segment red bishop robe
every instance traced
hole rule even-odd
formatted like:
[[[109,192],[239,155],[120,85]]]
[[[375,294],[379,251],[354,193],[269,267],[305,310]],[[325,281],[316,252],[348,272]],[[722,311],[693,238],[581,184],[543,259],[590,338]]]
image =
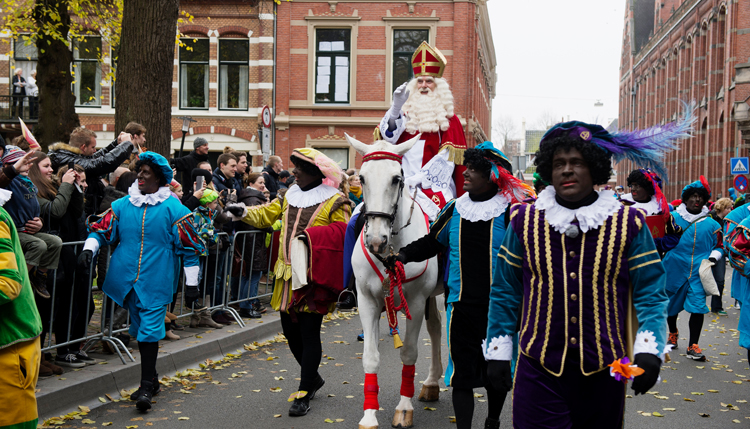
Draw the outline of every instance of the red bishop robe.
[[[421,166],[414,166],[417,171],[431,160],[441,150],[446,147],[450,153],[449,158],[455,165],[452,177],[456,188],[456,198],[464,194],[463,186],[464,182],[463,173],[466,169],[463,165],[463,153],[467,148],[463,128],[457,115],[453,115],[449,120],[449,128],[445,131],[422,133],[420,140],[424,140],[424,145],[415,145],[404,157],[404,173],[409,177],[409,163],[421,158]],[[422,189],[425,195],[442,209],[447,202],[441,192],[435,192],[431,189]],[[399,144],[414,138],[418,133],[411,134],[405,131],[400,136],[397,142]]]

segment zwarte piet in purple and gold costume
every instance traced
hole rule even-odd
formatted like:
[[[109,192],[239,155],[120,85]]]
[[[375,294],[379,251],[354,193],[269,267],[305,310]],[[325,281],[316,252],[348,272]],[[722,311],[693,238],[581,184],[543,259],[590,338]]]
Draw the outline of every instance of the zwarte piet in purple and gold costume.
[[[516,204],[510,208],[509,223],[499,253],[491,290],[486,349],[487,359],[503,362],[511,361],[511,339],[519,326],[519,354],[514,381],[513,418],[515,428],[622,427],[626,384],[615,378],[609,367],[627,358],[646,369],[646,374],[634,378],[633,389],[642,394],[656,382],[666,343],[666,311],[665,272],[641,210],[621,205],[610,190],[595,191],[592,186],[606,184],[611,174],[611,159],[627,158],[662,172],[661,158],[685,132],[685,124],[677,124],[659,137],[653,132],[611,134],[599,126],[577,122],[567,122],[555,126],[544,135],[536,156],[537,171],[550,185],[542,191],[533,205]],[[577,169],[574,178],[589,195],[572,202],[560,196],[555,176],[560,168]],[[557,164],[558,153],[575,154],[578,158],[565,167]],[[637,326],[630,325],[634,319],[627,314],[632,306],[635,311]]]

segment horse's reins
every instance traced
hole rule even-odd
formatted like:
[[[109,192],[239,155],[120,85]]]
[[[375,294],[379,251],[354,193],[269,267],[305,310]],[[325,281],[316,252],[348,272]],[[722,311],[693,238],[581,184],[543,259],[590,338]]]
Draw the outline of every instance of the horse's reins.
[[[394,330],[398,328],[398,323],[397,312],[403,309],[407,319],[411,320],[411,316],[403,291],[402,287],[405,280],[405,272],[403,263],[396,261],[394,268],[389,268],[386,264],[384,258],[377,254],[373,254],[385,267],[388,278],[382,281],[384,289],[389,291],[385,297],[386,313],[390,329]],[[416,198],[416,188],[412,200],[408,222],[396,231],[393,231],[393,224],[395,220],[400,200],[404,185],[403,174],[403,169],[401,169],[402,180],[400,182],[396,201],[392,213],[388,213],[375,211],[366,211],[360,215],[365,217],[365,231],[367,228],[367,217],[381,217],[389,220],[391,227],[391,236],[396,235],[402,230],[410,225]],[[363,156],[363,163],[375,160],[390,160],[395,161],[401,164],[403,157],[394,153],[381,151],[374,151]],[[397,330],[393,336],[395,348],[399,348],[403,345]],[[394,298],[395,292],[398,292],[401,301],[401,305],[397,307],[394,302]],[[390,245],[390,254],[393,254],[393,249]]]

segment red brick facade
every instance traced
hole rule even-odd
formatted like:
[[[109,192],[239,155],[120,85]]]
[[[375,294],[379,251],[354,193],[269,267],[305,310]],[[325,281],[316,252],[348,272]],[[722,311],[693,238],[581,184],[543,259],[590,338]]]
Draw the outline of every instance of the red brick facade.
[[[727,195],[728,188],[733,186],[729,165],[729,157],[748,156],[747,141],[750,137],[750,108],[746,101],[750,96],[750,2],[742,0],[696,0],[642,1],[626,0],[628,4],[623,36],[620,87],[619,128],[624,129],[645,128],[675,120],[680,108],[680,100],[696,102],[698,106],[694,137],[682,143],[681,149],[670,154],[667,159],[669,182],[663,191],[669,200],[680,198],[682,188],[702,175],[707,178],[713,190],[712,199]],[[617,166],[618,184],[625,186],[627,176],[632,169],[640,167],[624,161]]]
[[[263,105],[272,106],[273,96],[273,29],[274,25],[273,1],[266,0],[250,3],[245,1],[221,0],[206,0],[198,2],[182,2],[181,11],[186,12],[194,18],[190,23],[183,14],[179,15],[186,22],[178,24],[179,31],[187,38],[209,38],[208,107],[204,109],[180,109],[180,78],[179,49],[175,45],[172,97],[172,148],[178,151],[182,135],[181,131],[182,122],[178,117],[186,115],[196,119],[185,142],[185,151],[192,151],[192,140],[199,135],[207,139],[211,152],[221,152],[226,145],[252,154],[254,166],[262,166],[262,159],[258,137],[258,118]],[[247,110],[224,110],[219,108],[219,73],[218,54],[219,42],[224,39],[246,39],[249,43]],[[111,101],[111,84],[104,78],[110,69],[110,47],[103,42],[104,63],[100,65],[102,78],[100,106],[76,107],[82,125],[97,132],[100,147],[109,141],[115,136],[114,123],[115,108]],[[0,42],[0,76],[9,76],[0,80],[0,91],[10,95],[9,82],[14,61],[12,57],[8,58],[13,44]],[[17,134],[17,124],[4,124],[1,128],[10,130],[2,133],[11,136]]]
[[[348,149],[344,132],[365,142],[371,142],[374,129],[390,106],[393,86],[393,30],[398,29],[421,29],[429,31],[429,42],[442,51],[448,63],[443,75],[450,85],[455,99],[455,112],[461,118],[468,143],[472,146],[491,137],[491,103],[495,93],[495,56],[485,2],[447,1],[413,2],[327,2],[296,0],[292,2],[282,2],[278,9],[278,43],[276,113],[274,118],[275,134],[275,151],[286,163],[293,149],[299,147],[337,148]],[[315,29],[343,28],[351,30],[349,103],[342,105],[315,103]],[[352,168],[359,165],[351,149],[345,166]]]

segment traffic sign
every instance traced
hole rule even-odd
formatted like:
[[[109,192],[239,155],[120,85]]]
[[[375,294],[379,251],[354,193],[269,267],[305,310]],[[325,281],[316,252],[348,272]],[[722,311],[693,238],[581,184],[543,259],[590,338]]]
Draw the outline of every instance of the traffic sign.
[[[271,125],[271,112],[269,106],[265,105],[262,109],[261,118],[262,118],[262,122],[264,127],[269,128]]]
[[[730,166],[731,174],[750,174],[749,166],[748,157],[734,157],[730,159]]]
[[[748,187],[748,180],[746,176],[742,175],[737,175],[734,180],[734,188],[739,192],[744,192]]]

